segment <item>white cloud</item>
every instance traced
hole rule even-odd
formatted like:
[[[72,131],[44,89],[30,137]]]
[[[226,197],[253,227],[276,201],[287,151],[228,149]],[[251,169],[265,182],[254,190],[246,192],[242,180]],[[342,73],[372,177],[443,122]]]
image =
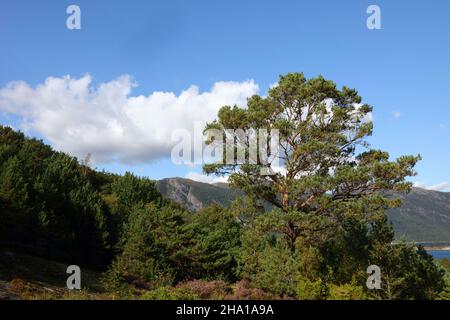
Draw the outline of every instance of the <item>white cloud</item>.
[[[218,110],[224,105],[236,105],[245,106],[247,98],[259,92],[259,87],[253,80],[238,82],[216,82],[209,91],[200,92],[198,87],[193,85],[178,95],[172,92],[152,92],[147,95],[132,96],[132,89],[138,85],[127,74],[111,81],[94,85],[90,74],[79,78],[69,76],[48,78],[42,83],[34,87],[22,81],[9,83],[0,90],[0,112],[17,116],[21,119],[20,128],[32,134],[36,133],[48,140],[54,148],[82,158],[91,153],[94,163],[119,162],[129,164],[143,163],[169,156],[176,142],[172,141],[172,134],[177,130],[182,129],[192,133],[194,129],[194,123],[202,126],[216,118]],[[371,112],[362,121],[373,121]],[[195,163],[186,165],[194,170]],[[357,110],[361,105],[356,105]]]
[[[119,161],[127,163],[135,163],[149,161],[168,156],[173,145],[171,134],[177,129],[193,130],[194,121],[205,123],[216,119],[218,109],[224,105],[236,105],[245,106],[246,99],[259,91],[258,85],[252,80],[241,82],[216,82],[209,91],[200,93],[198,86],[192,86],[178,95],[172,92],[153,92],[146,96],[131,96],[132,88],[137,85],[126,75],[94,87],[91,76],[87,75],[78,79],[67,76],[61,78],[49,77],[41,84],[33,88],[25,82],[12,82],[0,89],[0,111],[18,116],[22,119],[21,130],[36,132],[46,138],[57,149],[81,157],[91,153],[95,162],[105,162]]]
[[[362,119],[362,122],[365,123],[373,122],[373,112],[371,112],[367,113]],[[355,104],[355,110],[358,111],[360,110],[363,105],[361,104]]]
[[[12,129],[13,130],[18,130],[12,125],[7,124],[7,125],[4,126],[7,127],[8,127]]]
[[[448,182],[444,182],[434,185],[428,186],[425,184],[421,182],[415,182],[414,185],[416,187],[422,188],[428,190],[439,191],[443,191],[449,188],[450,186],[450,185]]]
[[[272,83],[269,85],[269,89],[271,89],[275,88],[279,86],[279,83],[277,82],[273,82],[275,83]]]
[[[228,177],[219,176],[221,177],[214,176],[210,176],[203,174],[202,174],[195,172],[191,171],[193,172],[189,172],[185,177],[185,178],[200,182],[207,183],[211,184],[221,182],[228,182]]]

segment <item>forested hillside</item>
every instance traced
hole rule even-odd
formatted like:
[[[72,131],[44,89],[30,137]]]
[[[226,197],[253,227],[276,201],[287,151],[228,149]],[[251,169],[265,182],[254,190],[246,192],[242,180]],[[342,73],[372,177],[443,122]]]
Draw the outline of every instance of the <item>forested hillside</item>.
[[[217,120],[207,126],[222,129],[229,127],[279,128],[283,138],[290,143],[291,149],[286,150],[286,173],[259,174],[261,168],[268,165],[260,162],[244,165],[217,163],[204,166],[206,173],[230,173],[230,186],[241,192],[227,208],[212,202],[194,214],[173,201],[161,196],[154,181],[127,173],[121,176],[93,170],[83,161],[52,149],[41,141],[29,138],[11,128],[0,125],[0,288],[11,286],[10,280],[24,271],[33,274],[32,270],[16,265],[37,257],[58,262],[53,264],[58,271],[62,265],[79,265],[83,270],[95,269],[105,296],[115,298],[166,299],[449,299],[449,278],[444,269],[424,250],[405,243],[393,244],[394,231],[387,219],[386,211],[401,206],[401,199],[386,196],[386,191],[406,194],[412,185],[404,179],[415,174],[414,167],[420,156],[404,156],[392,161],[387,152],[371,149],[355,156],[356,144],[364,146],[364,138],[371,133],[372,124],[363,120],[372,107],[365,105],[356,109],[354,105],[362,101],[355,90],[346,88],[339,90],[334,83],[321,77],[308,79],[301,74],[290,74],[281,77],[278,86],[270,89],[268,97],[253,96],[246,109],[226,106],[219,111]],[[375,264],[382,270],[381,279],[384,286],[374,291],[367,286],[367,267]],[[300,118],[298,105],[307,105],[311,114],[305,123],[295,120]],[[332,118],[322,101],[334,102]],[[211,190],[229,191],[223,186],[209,186]],[[223,192],[220,198],[230,201],[229,193]],[[209,193],[198,193],[201,202]],[[159,184],[159,190],[167,192],[167,187]],[[190,188],[199,188],[198,184],[190,182]]]
[[[399,194],[403,202],[401,207],[392,209],[387,212],[390,222],[393,223],[396,239],[400,239],[404,237],[410,241],[425,242],[445,242],[450,241],[450,193],[427,190],[413,187],[410,194]],[[218,204],[225,207],[230,207],[233,201],[244,194],[232,189],[226,184],[211,184],[199,182],[181,178],[170,178],[157,181],[157,187],[163,196],[173,200],[181,205],[188,210],[194,212],[201,210],[211,204]],[[267,208],[271,207],[266,203]]]
[[[20,252],[66,263],[108,272],[103,276],[104,287],[113,292],[118,291],[129,297],[127,288],[154,289],[175,284],[185,280],[198,278],[236,280],[236,254],[238,250],[240,226],[229,212],[218,207],[207,208],[201,215],[193,215],[173,202],[163,199],[155,187],[155,182],[145,178],[140,178],[128,173],[123,176],[94,171],[80,161],[66,154],[54,151],[39,140],[28,138],[8,127],[0,127],[0,251],[16,253]],[[15,269],[2,264],[3,270]],[[1,259],[0,264],[5,263],[7,259]]]
[[[91,266],[104,266],[112,256],[112,249],[117,233],[113,214],[102,197],[102,188],[113,181],[113,175],[97,173],[79,164],[76,159],[65,154],[52,151],[50,147],[35,139],[29,139],[7,127],[0,127],[0,243],[15,246],[53,258],[65,260],[75,260]]]
[[[0,127],[0,243],[6,245],[10,244],[41,255],[66,261],[76,261],[81,264],[102,268],[108,265],[114,255],[114,248],[118,242],[123,224],[128,218],[132,207],[139,204],[164,202],[155,187],[154,182],[127,174],[123,176],[94,171],[75,158],[63,153],[53,151],[50,147],[35,139],[26,138],[22,133],[13,131],[10,127]]]

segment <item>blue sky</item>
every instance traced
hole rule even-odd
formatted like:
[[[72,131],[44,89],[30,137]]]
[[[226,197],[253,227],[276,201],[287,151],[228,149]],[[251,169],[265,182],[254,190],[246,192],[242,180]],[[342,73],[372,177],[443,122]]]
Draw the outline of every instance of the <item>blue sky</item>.
[[[263,95],[280,74],[303,71],[309,78],[321,74],[339,84],[356,88],[365,102],[374,106],[374,134],[370,141],[374,147],[389,151],[393,157],[405,154],[421,154],[424,158],[417,167],[419,175],[411,180],[426,186],[442,185],[438,189],[450,191],[443,183],[450,183],[450,42],[450,1],[362,1],[263,1],[198,1],[102,1],[98,0],[44,1],[0,0],[0,90],[8,87],[11,81],[23,81],[28,88],[23,92],[16,87],[7,92],[18,94],[0,109],[0,124],[8,124],[41,138],[58,148],[76,152],[84,149],[68,137],[58,137],[58,123],[38,121],[48,109],[21,111],[13,107],[27,109],[19,95],[25,92],[50,107],[54,101],[77,108],[76,95],[67,103],[49,94],[62,86],[67,90],[78,90],[75,83],[94,91],[103,84],[126,91],[123,95],[149,97],[155,92],[173,93],[176,98],[193,85],[198,86],[198,92],[187,95],[195,101],[204,101],[203,93],[220,96],[207,101],[222,101],[224,84],[214,92],[214,83],[233,82],[236,86],[236,101],[242,92],[253,92],[252,83],[258,86],[258,92]],[[201,173],[200,167],[175,166],[163,153],[167,151],[159,144],[155,147],[154,156],[137,154],[132,140],[126,160],[116,154],[121,140],[113,140],[117,145],[109,151],[98,147],[98,152],[110,152],[95,166],[116,172],[130,171],[153,178],[185,176],[192,172]],[[366,26],[366,9],[371,3],[381,7],[382,30],[368,30]],[[66,7],[76,3],[81,9],[81,30],[67,30],[66,25]],[[114,104],[124,97],[97,92],[96,101]],[[38,85],[45,86],[47,77],[62,79],[67,74],[73,79],[47,83],[45,94],[34,91]],[[108,115],[114,117],[120,114],[111,106]],[[142,101],[151,106],[156,96]],[[67,122],[70,129],[76,131],[75,123]],[[159,125],[165,125],[168,120],[162,117]],[[159,115],[156,111],[154,123],[158,123]],[[70,121],[70,114],[63,117],[64,121]],[[90,134],[86,141],[95,141]],[[92,111],[97,118],[101,113]],[[129,74],[129,79],[119,78]]]

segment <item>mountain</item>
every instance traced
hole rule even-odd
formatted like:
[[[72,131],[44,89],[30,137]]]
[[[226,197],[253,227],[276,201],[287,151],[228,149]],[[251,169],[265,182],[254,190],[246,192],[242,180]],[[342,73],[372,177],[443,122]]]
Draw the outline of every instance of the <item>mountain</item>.
[[[450,193],[427,190],[419,188],[414,188],[409,194],[403,197],[403,205],[399,208],[391,210],[388,215],[394,226],[397,237],[404,235],[409,239],[423,242],[450,241]]]
[[[231,190],[226,183],[209,184],[182,178],[166,178],[156,182],[157,189],[163,196],[177,202],[188,210],[194,212],[213,204],[218,204],[225,207],[229,206],[234,199],[241,193],[239,191]]]
[[[450,193],[433,191],[417,188],[413,188],[412,192],[407,195],[402,195],[403,201],[402,207],[388,211],[389,220],[393,223],[397,238],[405,237],[409,240],[421,242],[443,242],[450,241]],[[230,205],[233,200],[242,193],[238,191],[230,189],[226,183],[209,184],[182,178],[169,178],[157,181],[157,187],[163,196],[171,199],[185,207],[187,209],[194,212],[212,204],[218,204],[226,207]]]

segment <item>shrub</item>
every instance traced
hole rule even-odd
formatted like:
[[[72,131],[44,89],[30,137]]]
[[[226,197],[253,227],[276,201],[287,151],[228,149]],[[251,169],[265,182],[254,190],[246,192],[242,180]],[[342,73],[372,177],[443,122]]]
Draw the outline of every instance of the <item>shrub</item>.
[[[190,291],[202,299],[223,299],[226,295],[231,293],[231,287],[223,281],[212,281],[196,280],[180,283],[176,288],[185,289]]]
[[[446,272],[446,274],[444,278],[446,285],[445,284],[445,289],[439,294],[438,299],[441,300],[450,300],[450,261],[447,259],[441,259],[440,261],[439,259],[439,264],[445,268]]]
[[[297,298],[300,300],[323,300],[327,298],[329,293],[329,288],[325,282],[320,279],[315,281],[311,281],[306,279],[299,279],[297,287]]]
[[[329,295],[328,299],[333,300],[363,300],[367,299],[367,297],[362,286],[359,286],[353,283],[347,283],[349,284],[337,285],[332,285],[330,286]]]
[[[267,292],[257,288],[251,288],[249,281],[244,279],[236,283],[234,293],[225,297],[225,300],[270,300],[279,299],[279,297]]]
[[[186,288],[176,288],[165,286],[149,291],[147,291],[142,297],[143,300],[199,300],[199,297]]]

